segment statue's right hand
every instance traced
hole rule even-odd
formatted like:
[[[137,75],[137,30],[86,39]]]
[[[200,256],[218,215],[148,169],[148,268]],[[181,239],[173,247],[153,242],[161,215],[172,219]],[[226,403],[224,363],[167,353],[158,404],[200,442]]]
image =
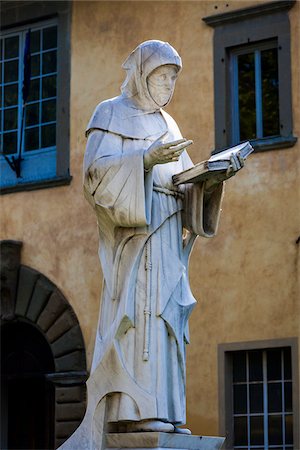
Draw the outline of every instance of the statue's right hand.
[[[165,164],[171,162],[178,161],[179,158],[184,149],[193,143],[193,141],[183,138],[178,140],[165,143],[160,142],[162,141],[156,141],[145,151],[144,156],[144,167],[147,171],[151,169],[154,165],[159,164]]]

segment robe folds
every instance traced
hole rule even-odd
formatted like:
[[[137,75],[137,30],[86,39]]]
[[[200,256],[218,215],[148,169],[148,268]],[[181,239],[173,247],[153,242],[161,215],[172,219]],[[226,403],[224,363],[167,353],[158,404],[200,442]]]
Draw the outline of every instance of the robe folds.
[[[177,424],[185,424],[185,346],[188,341],[188,319],[196,303],[190,290],[188,276],[188,259],[196,235],[210,237],[216,233],[218,223],[223,187],[221,182],[212,194],[207,194],[203,183],[174,187],[171,176],[190,167],[192,163],[185,150],[178,161],[154,166],[148,173],[144,169],[143,156],[146,149],[160,137],[166,142],[176,140],[182,137],[174,120],[163,110],[142,114],[134,109],[123,96],[99,104],[88,126],[88,140],[85,158],[84,187],[86,198],[94,209],[97,217],[99,233],[99,256],[104,278],[101,305],[92,370],[96,371],[112,341],[116,343],[119,358],[127,373],[139,387],[152,396],[156,403],[156,414],[141,414],[135,400],[122,391],[109,395],[108,422],[130,421],[157,419]]]

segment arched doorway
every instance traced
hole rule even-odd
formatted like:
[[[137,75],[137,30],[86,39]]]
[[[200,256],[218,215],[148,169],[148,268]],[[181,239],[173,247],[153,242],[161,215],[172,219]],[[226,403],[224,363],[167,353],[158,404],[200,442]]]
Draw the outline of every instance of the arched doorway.
[[[54,447],[54,424],[55,390],[54,385],[47,379],[46,375],[54,372],[54,359],[49,345],[40,331],[31,324],[20,321],[14,321],[4,324],[1,328],[1,368],[2,376],[1,380],[2,404],[2,417],[6,419],[5,435],[3,439],[2,448],[15,449],[49,449]]]
[[[85,382],[87,378],[85,347],[81,330],[76,314],[67,300],[55,284],[41,273],[27,266],[20,264],[22,242],[6,240],[0,242],[1,302],[1,427],[1,449],[54,449],[63,443],[79,425],[85,413],[85,400],[86,391]]]

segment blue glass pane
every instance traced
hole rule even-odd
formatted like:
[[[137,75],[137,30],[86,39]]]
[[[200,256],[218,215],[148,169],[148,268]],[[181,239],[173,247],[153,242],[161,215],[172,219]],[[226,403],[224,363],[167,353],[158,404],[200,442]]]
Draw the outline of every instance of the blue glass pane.
[[[293,443],[293,416],[291,415],[287,415],[285,418],[285,428],[286,444],[288,445],[292,445]]]
[[[11,60],[13,61],[8,61],[4,62],[4,81],[5,83],[18,81],[19,60]]]
[[[55,51],[51,51],[49,52],[43,53],[43,60],[42,64],[43,68],[42,69],[42,73],[45,74],[49,73],[56,72],[57,68],[57,60],[56,56],[57,54],[56,49]]]
[[[38,54],[31,57],[31,76],[34,77],[40,75],[40,55]]]
[[[29,151],[36,150],[39,148],[39,127],[33,127],[35,128],[26,129],[25,132],[25,151]]]
[[[17,57],[19,56],[19,37],[17,36],[13,36],[15,37],[10,37],[5,39],[4,51],[4,55],[5,59],[7,59]]]
[[[260,351],[250,351],[249,353],[248,351],[249,363],[249,381],[262,381],[263,379],[262,358],[262,352]]]
[[[4,86],[4,106],[9,106],[18,105],[18,84],[14,84],[10,85]]]
[[[250,394],[250,413],[262,413],[263,411],[263,384],[252,384],[249,386]]]
[[[277,47],[272,49],[261,51],[261,68],[262,90],[263,125],[263,136],[266,137],[280,134],[279,115],[279,91],[278,68],[278,51]]]
[[[247,445],[248,439],[248,434],[247,417],[235,417],[234,420],[234,445],[236,446],[240,446]]]
[[[235,385],[233,386],[234,392],[234,414],[243,414],[247,413],[247,386],[248,385],[245,384],[241,385]]]
[[[246,352],[234,352],[232,356],[233,372],[233,382],[241,382],[246,381]]]
[[[284,351],[284,378],[287,380],[292,380],[292,373],[291,354],[291,350],[290,348],[286,348],[282,351]]]
[[[46,27],[43,31],[43,50],[45,50],[55,48],[57,47],[57,27],[55,26],[47,28]]]
[[[31,41],[30,43],[31,53],[39,52],[40,50],[40,31],[39,30],[31,32]]]
[[[268,418],[268,428],[269,444],[272,445],[282,445],[283,443],[282,428],[282,416],[280,415],[270,415]]]
[[[36,79],[32,79],[30,83],[29,94],[27,101],[28,102],[34,101],[39,99],[40,95],[40,79],[38,78]]]
[[[275,349],[273,350],[268,350],[267,353],[267,379],[270,380],[280,380],[282,376],[282,373],[281,368],[282,370],[281,358],[282,350],[280,349]]]
[[[285,412],[292,412],[293,408],[292,395],[292,382],[285,382],[284,386],[285,396]]]
[[[42,81],[42,98],[56,97],[56,75],[55,75],[53,76],[44,77]]]
[[[39,103],[32,103],[34,104],[27,105],[26,108],[26,126],[30,126],[35,125],[39,123]]]
[[[5,109],[4,112],[4,130],[11,130],[16,129],[18,128],[17,123],[18,125],[18,108],[13,108],[9,109]]]
[[[263,416],[251,416],[250,419],[250,444],[253,445],[263,445],[264,443],[264,420]]]
[[[51,100],[47,101],[43,101],[42,104],[42,122],[48,122],[55,121],[56,119],[56,100]]]
[[[283,411],[282,402],[282,387],[281,383],[271,383],[273,384],[268,384],[268,411],[271,412],[281,412]]]
[[[239,109],[240,131],[240,140],[242,141],[256,138],[256,111],[255,88],[255,69],[254,52],[238,56],[238,93]]]
[[[5,155],[12,154],[17,152],[17,132],[9,132],[3,134],[3,152]]]
[[[42,148],[45,148],[55,146],[56,142],[56,128],[55,124],[51,125],[48,125],[42,126]]]
[[[3,65],[1,61],[0,66],[0,83],[2,83],[2,67]]]

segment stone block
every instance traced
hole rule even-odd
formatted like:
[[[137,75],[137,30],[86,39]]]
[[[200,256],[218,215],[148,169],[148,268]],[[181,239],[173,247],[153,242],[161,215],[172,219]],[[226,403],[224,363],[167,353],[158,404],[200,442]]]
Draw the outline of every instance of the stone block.
[[[126,449],[131,448],[137,450],[147,449],[148,450],[158,450],[162,449],[167,450],[175,449],[180,450],[220,450],[225,439],[221,437],[196,436],[173,433],[149,432],[139,432],[137,433],[108,433],[106,436],[106,450],[113,449]]]

